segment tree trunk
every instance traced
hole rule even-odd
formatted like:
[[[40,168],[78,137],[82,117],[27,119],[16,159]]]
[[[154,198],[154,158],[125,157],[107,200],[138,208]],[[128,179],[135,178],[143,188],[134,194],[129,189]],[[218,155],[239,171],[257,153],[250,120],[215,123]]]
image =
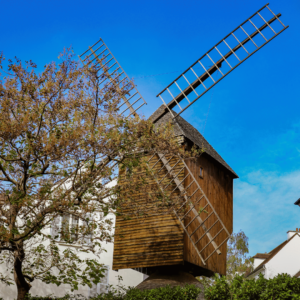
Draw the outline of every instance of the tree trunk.
[[[29,291],[31,287],[31,286],[26,280],[22,272],[22,263],[25,255],[23,249],[20,252],[20,248],[19,251],[15,251],[14,256],[15,254],[14,269],[14,277],[17,287],[18,293],[17,300],[24,300],[26,295]],[[22,245],[20,246],[23,248]]]

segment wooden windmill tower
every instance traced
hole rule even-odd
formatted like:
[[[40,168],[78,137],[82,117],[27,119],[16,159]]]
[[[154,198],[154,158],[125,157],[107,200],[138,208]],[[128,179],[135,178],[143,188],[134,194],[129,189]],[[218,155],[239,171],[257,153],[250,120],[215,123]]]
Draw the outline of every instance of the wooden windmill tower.
[[[179,115],[233,70],[248,58],[287,28],[280,20],[281,14],[275,15],[267,4],[231,32],[201,57],[157,95],[163,101],[163,105],[156,110],[150,118],[158,126],[172,120],[174,125],[175,134],[186,149],[190,149],[194,144],[205,149],[205,153],[196,161],[170,157],[157,153],[148,158],[149,167],[155,174],[160,190],[168,189],[183,198],[181,204],[168,214],[154,215],[149,214],[142,224],[137,219],[125,220],[121,217],[117,217],[116,224],[113,264],[113,269],[135,268],[147,274],[151,274],[158,268],[169,266],[181,266],[195,276],[204,275],[208,276],[214,273],[226,274],[226,243],[232,232],[233,216],[233,179],[238,176],[198,131]],[[119,77],[119,82],[131,82],[132,88],[129,95],[124,96],[119,108],[121,114],[129,117],[136,114],[145,101],[112,54],[101,38],[100,40],[80,56],[83,63],[94,63],[100,65],[99,70],[108,74],[108,80],[113,85],[115,76]],[[138,195],[134,200],[138,203]],[[168,183],[164,181],[167,177]]]

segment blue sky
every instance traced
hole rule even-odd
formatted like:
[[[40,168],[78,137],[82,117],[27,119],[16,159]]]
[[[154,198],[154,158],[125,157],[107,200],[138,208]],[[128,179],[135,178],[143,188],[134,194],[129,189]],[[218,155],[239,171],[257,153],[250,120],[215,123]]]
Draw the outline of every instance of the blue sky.
[[[276,13],[282,13],[282,21],[290,27],[241,65],[186,111],[183,116],[198,129],[236,172],[241,177],[234,182],[234,231],[244,230],[249,239],[251,256],[258,252],[267,252],[286,239],[286,231],[300,227],[300,208],[292,204],[300,197],[300,94],[298,86],[300,77],[299,42],[300,23],[298,16],[300,12],[300,0],[283,1],[273,0],[269,7]],[[156,96],[159,92],[197,59],[232,30],[267,2],[259,0],[230,0],[226,1],[216,0],[205,1],[199,0],[106,1],[46,0],[8,1],[0,0],[1,8],[0,27],[1,25],[0,48],[8,59],[16,56],[23,60],[32,59],[41,68],[48,62],[55,60],[64,47],[72,46],[76,54],[80,54],[102,37],[129,76],[134,78],[138,88],[148,103],[142,110],[147,117],[162,103]]]

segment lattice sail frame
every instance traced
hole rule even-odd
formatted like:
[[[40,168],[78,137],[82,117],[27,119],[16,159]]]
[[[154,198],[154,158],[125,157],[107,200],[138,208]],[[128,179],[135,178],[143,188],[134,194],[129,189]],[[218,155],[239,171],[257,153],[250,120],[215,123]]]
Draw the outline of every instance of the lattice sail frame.
[[[269,3],[260,9],[225,37],[201,57],[157,95],[162,101],[173,117],[177,116],[172,112],[172,108],[179,115],[189,107],[209,90],[243,62],[273,39],[289,27],[284,25],[280,19],[281,14],[275,15],[273,11],[268,7]],[[197,68],[201,70],[199,75]],[[265,20],[268,16],[268,21]]]
[[[179,190],[180,194],[183,199],[179,206],[174,204],[173,212],[176,216],[185,233],[189,239],[201,260],[204,266],[207,261],[215,252],[219,255],[221,254],[220,247],[229,239],[231,235],[202,189],[200,185],[184,160],[180,158],[174,161],[174,157],[168,157],[163,154],[155,153],[148,161],[150,171],[153,170],[158,163],[162,163],[166,172],[161,179],[159,174],[164,168],[159,169],[155,175],[157,179],[157,183],[163,193],[170,187],[175,184],[176,188],[170,191],[168,195],[171,196],[176,189]],[[184,166],[174,173],[174,170],[178,164]],[[208,213],[206,214],[204,219],[202,212]],[[185,186],[185,182],[189,181],[189,184]],[[192,230],[192,225],[197,228]],[[215,235],[212,234],[217,231]],[[169,163],[173,160],[172,164]]]
[[[122,97],[120,104],[118,106],[118,110],[119,114],[127,118],[133,115],[137,117],[137,112],[146,102],[132,81],[125,72],[118,62],[102,39],[100,38],[94,45],[90,47],[83,53],[79,57],[84,65],[97,67],[100,75],[105,73],[107,75],[104,80],[100,84],[100,92],[102,91],[110,85],[115,85],[116,89],[121,89],[120,85],[124,86],[129,88],[128,93]]]

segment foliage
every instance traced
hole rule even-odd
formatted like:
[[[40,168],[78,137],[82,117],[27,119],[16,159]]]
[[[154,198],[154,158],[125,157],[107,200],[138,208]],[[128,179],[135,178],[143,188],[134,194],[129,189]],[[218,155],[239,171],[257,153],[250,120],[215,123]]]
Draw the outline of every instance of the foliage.
[[[255,300],[284,299],[289,300],[296,299],[300,299],[300,279],[294,278],[287,274],[280,274],[272,279],[265,279],[261,273],[258,279],[245,280],[243,276],[237,274],[230,283],[224,276],[216,279],[214,284],[205,290],[205,299],[210,300],[229,300],[233,299],[246,300]]]
[[[89,300],[192,300],[196,299],[201,290],[193,285],[187,285],[184,287],[177,286],[173,287],[168,286],[154,289],[141,291],[141,290],[134,288],[123,289],[123,290],[112,289],[106,294],[102,294]],[[32,297],[30,296],[25,300],[84,300],[84,298],[80,296],[73,296],[67,295],[63,298],[49,297]]]
[[[161,195],[156,186],[149,184],[140,176],[136,176],[136,169],[147,168],[143,153],[153,154],[157,152],[173,155],[187,155],[174,139],[171,124],[154,129],[153,124],[149,121],[135,117],[126,118],[118,114],[118,107],[123,98],[128,95],[131,85],[127,82],[120,83],[116,73],[111,84],[101,85],[107,75],[94,66],[90,68],[82,67],[75,61],[71,51],[66,50],[60,57],[61,63],[49,63],[41,73],[37,73],[35,64],[31,61],[24,63],[17,59],[9,61],[6,69],[3,56],[0,52],[0,70],[5,76],[0,73],[0,266],[6,268],[5,272],[0,271],[0,281],[11,285],[15,280],[18,290],[18,299],[22,300],[30,289],[32,281],[39,279],[46,283],[69,284],[72,290],[78,289],[78,285],[89,285],[100,282],[104,269],[95,259],[81,259],[79,251],[90,252],[96,256],[101,254],[101,241],[112,241],[112,219],[100,217],[118,211],[119,216],[129,217],[122,209],[122,203],[130,198],[131,194],[139,189],[148,190],[145,201],[152,201],[153,197],[161,199],[160,205],[170,205],[170,200],[166,194]],[[58,228],[54,220],[61,216],[72,218],[78,222],[70,228],[68,220]],[[66,246],[76,242],[76,251],[66,248],[63,252],[58,245],[58,237]],[[121,185],[118,178],[119,166],[121,170],[130,170]],[[140,216],[144,215],[143,208],[139,207],[133,212]]]
[[[248,238],[242,230],[237,233],[233,233],[228,241],[227,246],[227,257],[226,272],[226,276],[227,280],[231,281],[237,273],[241,275],[246,273],[246,271],[251,271],[253,267],[253,259],[247,255],[249,253],[249,249]]]
[[[226,280],[230,282],[234,278],[236,274],[242,275],[248,272],[253,270],[253,259],[247,255],[249,253],[249,249],[248,238],[242,230],[237,233],[233,233],[228,241],[227,246],[227,250],[226,273]],[[207,288],[215,283],[215,279],[220,277],[216,273],[215,276],[210,277],[201,276],[196,278]]]

